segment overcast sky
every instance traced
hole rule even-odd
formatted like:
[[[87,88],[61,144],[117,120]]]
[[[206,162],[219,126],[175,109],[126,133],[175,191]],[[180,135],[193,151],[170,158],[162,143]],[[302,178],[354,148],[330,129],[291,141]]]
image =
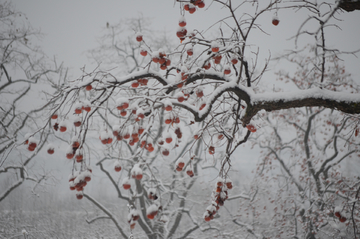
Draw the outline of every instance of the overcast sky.
[[[49,57],[55,55],[60,62],[71,68],[73,77],[78,77],[82,66],[87,65],[90,69],[96,65],[91,66],[86,56],[88,50],[98,46],[96,39],[102,34],[107,22],[111,24],[117,23],[122,19],[137,17],[141,15],[152,18],[153,28],[157,30],[164,30],[175,36],[178,20],[180,16],[179,4],[174,4],[174,0],[132,0],[128,1],[116,0],[97,1],[93,0],[63,0],[59,1],[41,0],[18,0],[13,2],[17,10],[25,13],[33,27],[42,31],[45,35],[40,44]],[[263,58],[267,57],[270,50],[273,57],[287,48],[291,48],[295,45],[293,40],[288,40],[289,37],[295,34],[300,23],[308,16],[307,12],[283,10],[279,12],[280,23],[276,28],[271,23],[272,13],[266,14],[260,20],[262,27],[269,35],[253,32],[249,42],[261,46],[261,53]],[[342,30],[334,28],[327,30],[327,42],[330,48],[341,46],[342,50],[351,51],[359,48],[360,31],[358,25],[360,21],[359,11],[351,13],[344,13],[337,15],[342,21],[336,22]],[[189,28],[205,29],[226,14],[226,9],[220,9],[214,2],[210,9],[206,9],[211,1],[206,0],[207,5],[205,9],[201,9],[192,15],[186,14]],[[352,55],[346,66],[352,74],[360,78],[360,60]]]

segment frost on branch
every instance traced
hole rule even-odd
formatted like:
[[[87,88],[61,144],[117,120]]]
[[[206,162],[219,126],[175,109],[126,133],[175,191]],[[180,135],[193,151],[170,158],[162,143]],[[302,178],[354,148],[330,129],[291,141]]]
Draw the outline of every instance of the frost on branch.
[[[266,112],[271,112],[280,119],[282,110],[305,110],[308,120],[320,111],[333,111],[356,115],[360,113],[360,99],[358,91],[338,87],[340,74],[330,75],[325,69],[333,64],[337,56],[328,51],[324,41],[319,40],[323,35],[314,37],[315,52],[312,48],[307,54],[315,54],[307,61],[312,67],[310,72],[304,74],[301,80],[296,80],[298,90],[284,92],[269,89],[263,85],[261,79],[266,79],[269,61],[259,69],[256,60],[258,55],[251,50],[248,38],[250,32],[263,26],[257,22],[259,15],[291,8],[302,8],[312,14],[315,7],[306,1],[289,6],[289,2],[275,1],[264,2],[252,1],[253,12],[247,12],[247,18],[238,18],[243,5],[233,6],[234,1],[213,1],[229,11],[229,18],[221,20],[229,29],[220,28],[219,34],[215,36],[201,31],[188,29],[191,23],[185,21],[187,14],[200,14],[205,2],[196,0],[188,2],[177,1],[180,6],[180,21],[173,33],[177,38],[177,46],[169,47],[152,44],[150,33],[136,28],[129,43],[117,44],[115,30],[110,33],[111,47],[106,46],[101,50],[112,49],[117,53],[113,64],[121,62],[124,69],[105,70],[101,68],[93,72],[87,72],[79,79],[68,83],[52,100],[54,108],[50,115],[58,115],[51,121],[56,137],[74,137],[78,139],[77,148],[70,142],[67,152],[71,160],[80,154],[95,156],[96,164],[113,185],[119,198],[140,211],[139,225],[149,235],[165,217],[171,216],[170,222],[174,221],[174,225],[169,227],[167,236],[171,238],[184,214],[188,215],[194,226],[185,233],[182,237],[201,227],[186,207],[187,192],[200,176],[198,164],[202,159],[212,160],[219,171],[203,216],[204,220],[213,222],[221,206],[236,198],[253,203],[259,202],[258,191],[266,189],[257,178],[249,194],[231,197],[230,193],[236,188],[230,179],[238,176],[232,170],[240,146],[250,140],[269,150],[267,157],[273,157],[280,162],[281,173],[286,175],[286,187],[293,184],[300,193],[304,193],[306,179],[298,180],[279,155],[284,149],[275,145],[265,146],[259,143],[272,121]],[[330,160],[315,169],[308,165],[309,156],[303,163],[315,179],[314,187],[320,192],[326,190],[320,185],[321,175],[329,172]],[[313,133],[286,114],[284,123],[294,126],[300,132],[309,132],[301,136],[305,145],[309,135]],[[85,158],[73,166],[73,170],[82,175],[90,165],[90,159]],[[307,220],[306,205],[301,205],[304,210],[296,208],[295,219],[299,215],[303,221]],[[255,236],[254,227],[239,220],[233,220],[235,224],[246,228]],[[134,215],[130,209],[128,220],[131,231],[135,225]],[[179,202],[177,210],[166,210],[173,201],[175,197]],[[265,162],[257,171],[260,177],[264,177]],[[319,21],[320,32],[328,24]],[[264,139],[265,144],[272,142],[271,137]],[[332,211],[333,203],[328,203],[328,209]],[[272,134],[280,137],[277,128]],[[70,120],[76,127],[68,128]],[[182,187],[183,191],[178,191],[174,185]],[[107,214],[103,206],[97,204],[100,209]],[[284,223],[283,219],[277,219],[277,223]],[[280,22],[270,20],[275,26]],[[306,228],[306,232],[311,232],[312,228]],[[277,144],[288,142],[284,139]],[[331,12],[324,15],[332,17]],[[316,228],[323,225],[315,223]],[[107,59],[112,62],[113,57]]]

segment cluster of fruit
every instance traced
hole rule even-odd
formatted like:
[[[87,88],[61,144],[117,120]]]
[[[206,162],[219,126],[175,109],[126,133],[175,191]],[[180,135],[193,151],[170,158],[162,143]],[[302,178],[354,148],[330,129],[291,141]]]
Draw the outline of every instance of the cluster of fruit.
[[[205,212],[203,216],[205,221],[209,221],[213,219],[215,214],[219,210],[220,206],[223,206],[226,199],[228,199],[228,194],[227,190],[232,188],[232,181],[228,178],[225,180],[219,177],[215,185],[216,189],[213,193],[212,196],[213,200],[211,205],[207,207]]]
[[[80,140],[75,136],[74,136],[71,141],[71,143],[68,148],[66,152],[66,155],[67,159],[72,159],[75,157],[76,162],[81,163],[83,160],[83,152],[82,147],[80,150]]]
[[[35,137],[31,136],[25,136],[26,139],[24,143],[26,145],[28,145],[28,150],[30,151],[34,151],[37,146],[38,142],[37,138],[36,140]]]
[[[142,180],[143,176],[143,172],[139,164],[135,164],[131,170],[130,172],[131,178],[138,180]],[[125,190],[129,190],[131,187],[130,179],[129,177],[125,177],[122,181],[122,186]],[[114,164],[114,169],[116,172],[120,172],[122,168],[120,163],[117,159]]]
[[[152,60],[154,63],[158,63],[160,65],[160,69],[165,70],[166,70],[169,65],[170,67],[171,61],[170,59],[166,57],[166,53],[162,50],[160,49],[159,51],[155,51],[151,53]],[[132,83],[132,87],[135,88],[136,88],[140,85],[147,85],[147,79],[140,79],[142,80],[138,80]],[[143,40],[143,36],[140,32],[136,35],[136,39],[138,42],[142,42]],[[148,55],[148,51],[146,49],[142,48],[140,50],[140,54],[145,57],[146,56]]]
[[[122,98],[118,98],[116,102],[116,108],[120,111],[119,114],[124,117],[126,117],[130,111],[132,117],[133,115],[136,122],[138,122],[145,118],[145,113],[143,109],[137,106],[139,105],[135,104],[133,104],[129,109],[129,104],[130,104],[129,100],[127,98],[121,97]],[[143,82],[143,80],[146,80],[146,85],[147,83],[147,79],[139,79],[139,80],[135,82],[136,83],[141,82]],[[132,85],[133,84],[135,83],[133,81]],[[134,87],[135,88],[139,86]]]
[[[77,191],[76,196],[79,200],[83,198],[83,192],[84,188],[87,184],[87,183],[91,181],[91,175],[92,171],[90,167],[87,167],[86,170],[81,171],[77,171],[72,174],[69,175],[69,184],[70,190],[75,190]]]
[[[79,102],[74,105],[74,113],[78,116],[74,118],[73,123],[75,127],[80,127],[82,123],[82,118],[80,115],[84,112],[82,111],[89,112],[91,111],[91,104],[89,101],[85,100],[81,101],[83,102]],[[66,132],[68,127],[66,121],[61,121],[60,123],[56,122],[54,123],[53,127],[55,131],[59,130],[61,132]],[[56,111],[51,117],[52,120],[57,120],[58,118],[58,114]],[[86,90],[87,88],[92,85],[90,85],[86,86]]]
[[[181,157],[176,161],[175,166],[176,171],[183,171],[183,168],[184,170],[186,164],[185,163],[184,159]],[[188,176],[193,177],[194,175],[194,173],[191,161],[190,160],[186,167],[185,171]]]
[[[343,223],[348,219],[343,215],[341,215],[341,208],[337,207],[335,209],[334,215],[339,218],[339,221]]]
[[[211,133],[211,135],[209,136],[213,137],[213,136],[218,140],[213,143],[218,143],[225,138],[223,133]],[[215,147],[216,146],[212,145],[212,140],[209,144],[208,148],[208,152],[210,155],[214,155],[215,153]],[[204,130],[201,130],[197,132],[193,136],[195,140],[198,140],[202,138],[204,132],[202,131]]]
[[[152,56],[152,60],[154,63],[158,63],[160,65],[160,69],[165,70],[166,70],[169,65],[170,67],[171,61],[170,59],[166,57],[166,53],[162,50],[158,50],[160,51],[153,52]]]
[[[184,4],[184,10],[190,12],[188,13],[192,14],[196,11],[196,7],[203,8],[205,7],[205,4],[203,0],[190,0],[190,3],[188,3]]]
[[[134,229],[136,224],[136,222],[140,217],[140,216],[139,212],[135,209],[131,209],[128,215],[128,222],[129,224],[131,229]]]
[[[192,32],[188,35],[186,34],[188,33],[186,27],[187,24],[185,19],[182,15],[179,20],[179,27],[176,34],[178,38],[179,38],[181,42],[185,40],[187,36],[190,38],[191,38],[196,35],[194,34],[196,33]],[[191,0],[190,3],[188,3],[184,4],[184,10],[190,12],[188,13],[192,14],[196,11],[196,7],[203,8],[205,7],[205,4],[203,0]],[[192,49],[188,49],[188,55],[192,55]]]
[[[159,212],[162,208],[163,207],[159,206],[157,201],[158,197],[156,193],[156,189],[154,188],[149,188],[148,191],[148,197],[149,199],[154,201],[154,203],[149,206],[146,210],[146,214],[147,218],[152,220],[153,219],[157,216]],[[128,222],[130,226],[131,229],[134,229],[136,224],[136,222],[139,218],[139,212],[134,208],[132,208],[129,213],[128,216]]]

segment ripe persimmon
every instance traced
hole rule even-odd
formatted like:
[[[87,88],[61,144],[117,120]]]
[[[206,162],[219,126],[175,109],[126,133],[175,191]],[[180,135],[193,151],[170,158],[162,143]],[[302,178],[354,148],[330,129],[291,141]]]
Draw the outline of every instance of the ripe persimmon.
[[[339,220],[339,221],[343,223],[348,219],[345,217],[340,217]]]
[[[277,16],[275,15],[272,20],[272,24],[275,26],[277,26],[279,24],[279,20]]]
[[[131,86],[134,88],[137,88],[139,86],[139,82],[135,81],[137,82],[132,82]]]
[[[250,124],[245,127],[251,132],[255,132],[258,130],[251,124]]]
[[[92,85],[90,84],[88,85],[87,85],[85,89],[88,91],[92,90]]]
[[[147,57],[147,51],[143,49],[141,49],[140,52],[141,55],[145,57],[146,55]]]
[[[229,68],[225,68],[224,70],[224,74],[227,75],[231,73],[231,69]]]
[[[143,35],[139,33],[136,35],[136,41],[140,42],[143,41]]]

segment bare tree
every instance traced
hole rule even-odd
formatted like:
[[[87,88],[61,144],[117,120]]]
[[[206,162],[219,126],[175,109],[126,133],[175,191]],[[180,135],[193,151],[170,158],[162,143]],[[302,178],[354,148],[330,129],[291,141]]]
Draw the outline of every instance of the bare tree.
[[[0,116],[0,177],[5,178],[12,178],[10,184],[5,185],[1,185],[0,202],[6,198],[13,190],[23,184],[24,180],[33,181],[35,186],[45,179],[46,175],[40,174],[33,172],[31,163],[38,151],[44,147],[49,131],[48,129],[39,133],[40,141],[31,132],[37,130],[38,119],[42,116],[47,119],[49,114],[45,111],[47,104],[40,107],[36,106],[30,102],[35,101],[35,105],[41,105],[38,97],[45,91],[59,86],[61,77],[62,66],[58,66],[44,55],[39,48],[32,43],[36,38],[40,36],[39,32],[32,29],[30,25],[26,23],[26,17],[21,13],[15,11],[9,2],[0,5],[0,22],[1,26],[0,35],[0,49],[1,54],[0,65],[0,95],[1,99]],[[25,24],[22,22],[25,18]]]
[[[273,219],[271,223],[264,227],[263,234],[267,237],[322,238],[356,238],[359,234],[359,206],[357,202],[359,187],[358,171],[359,143],[358,135],[359,127],[359,118],[321,107],[302,107],[261,114],[264,127],[260,128],[259,136],[251,139],[263,149],[262,158],[257,169],[257,178],[262,180],[269,188],[267,195],[261,204],[268,206],[268,210],[258,210],[262,215],[267,211],[267,216]],[[327,83],[322,86],[327,89],[357,93],[360,89],[351,79],[349,75],[336,57],[327,62],[331,67],[326,68],[324,73],[328,78]],[[309,57],[292,60],[300,66],[295,75],[290,75],[286,72],[279,72],[279,79],[293,85],[302,90],[309,89],[316,80],[321,78],[321,74],[312,69],[313,63]]]

